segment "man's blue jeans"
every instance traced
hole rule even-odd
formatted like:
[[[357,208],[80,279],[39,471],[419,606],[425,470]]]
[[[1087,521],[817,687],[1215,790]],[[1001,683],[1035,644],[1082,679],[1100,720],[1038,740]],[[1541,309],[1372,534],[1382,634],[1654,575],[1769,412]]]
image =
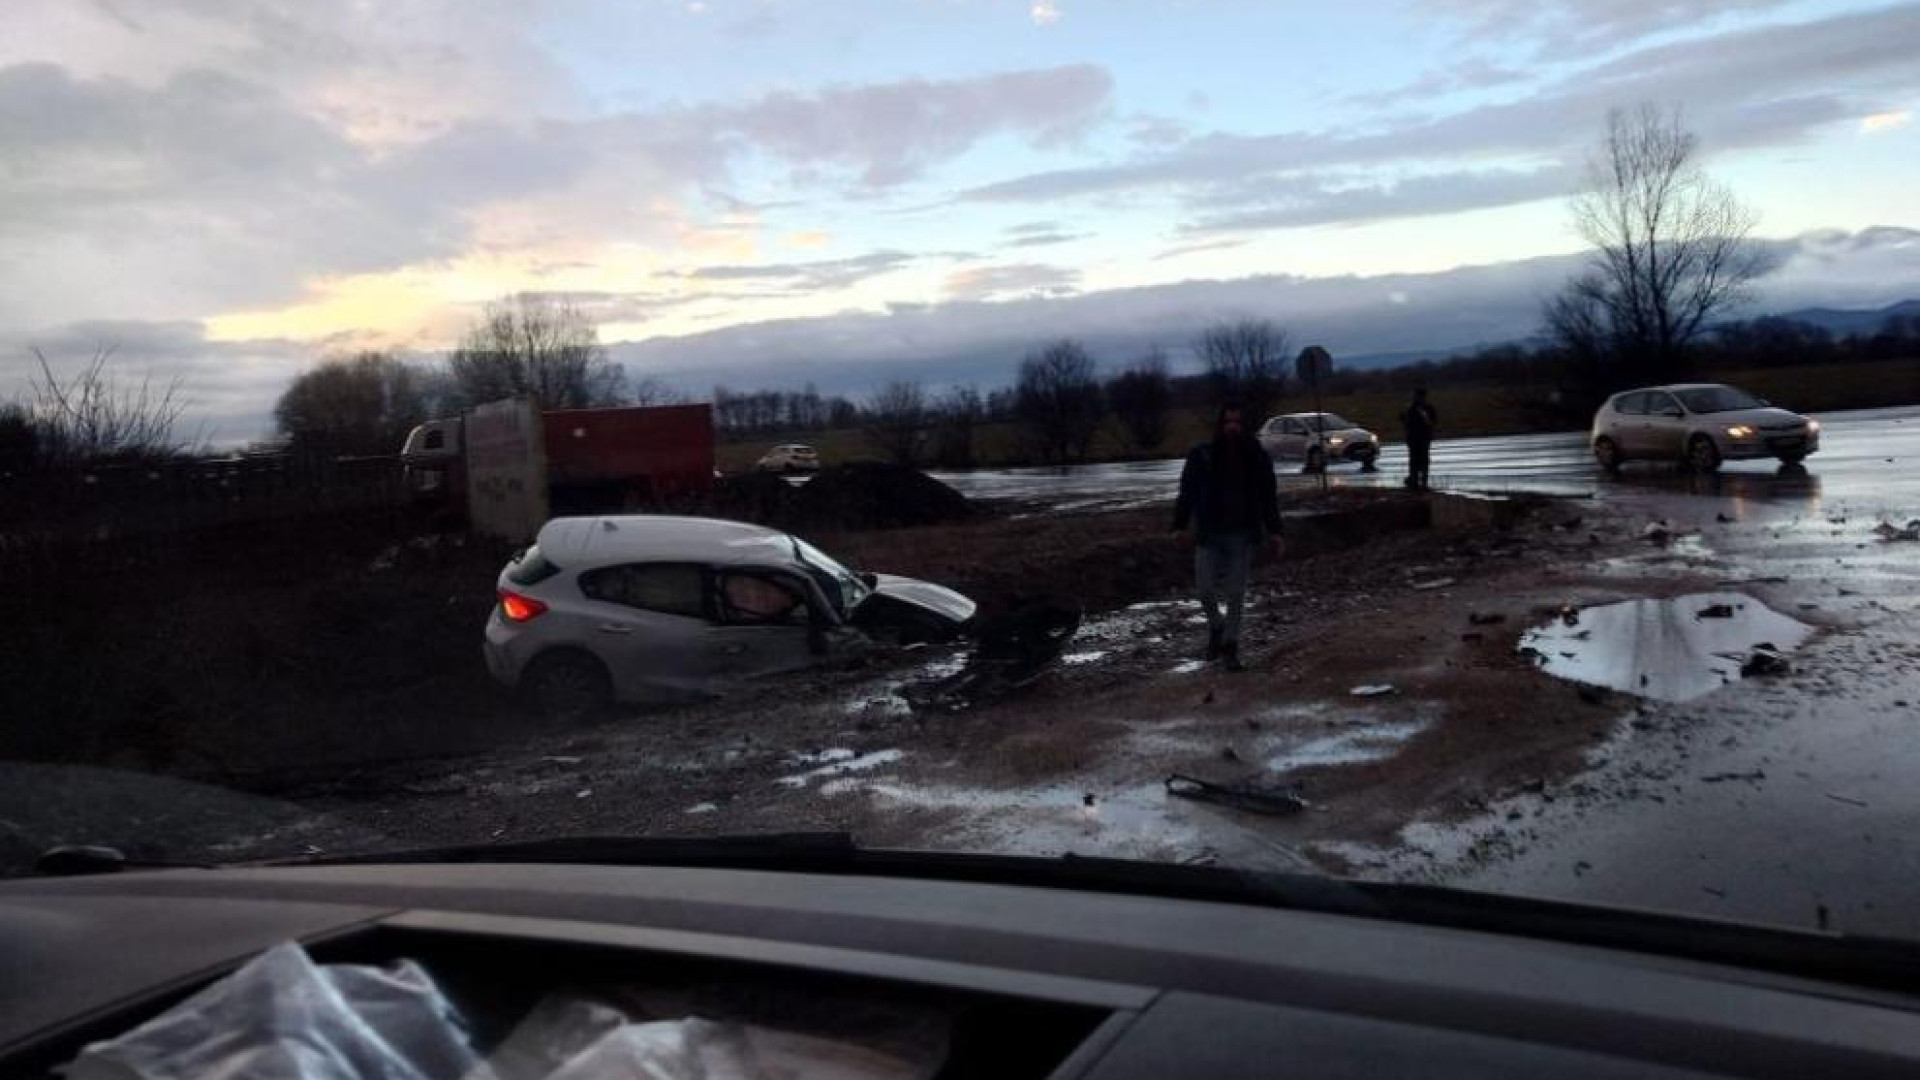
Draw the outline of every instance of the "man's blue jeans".
[[[1240,638],[1245,592],[1259,540],[1258,535],[1250,530],[1207,535],[1195,547],[1195,570],[1199,597],[1210,631],[1219,635],[1222,645],[1236,645]]]

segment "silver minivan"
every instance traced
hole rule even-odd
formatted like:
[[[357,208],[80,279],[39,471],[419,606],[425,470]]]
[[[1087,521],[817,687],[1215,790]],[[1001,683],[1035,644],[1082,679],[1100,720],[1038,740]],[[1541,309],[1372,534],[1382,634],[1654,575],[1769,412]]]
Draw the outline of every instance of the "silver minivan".
[[[494,679],[523,693],[541,714],[563,719],[587,715],[608,702],[666,702],[710,696],[741,680],[813,666],[884,642],[904,644],[949,639],[959,634],[976,612],[972,600],[943,586],[901,577],[855,573],[797,536],[751,524],[690,517],[628,515],[553,519],[541,529],[535,543],[504,568],[497,582],[497,601],[485,629],[484,655]]]
[[[1721,384],[1677,384],[1632,390],[1614,395],[1597,411],[1589,438],[1597,464],[1612,473],[1628,460],[1677,461],[1700,471],[1714,471],[1723,461],[1774,458],[1794,466],[1819,449],[1819,421],[1772,405],[1744,390]]]

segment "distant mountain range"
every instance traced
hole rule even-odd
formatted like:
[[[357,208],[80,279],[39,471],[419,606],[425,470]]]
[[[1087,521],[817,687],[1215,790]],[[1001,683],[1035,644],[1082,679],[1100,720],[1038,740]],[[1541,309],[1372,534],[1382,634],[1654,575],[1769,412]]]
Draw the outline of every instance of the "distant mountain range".
[[[1920,298],[1898,302],[1882,308],[1857,310],[1816,307],[1776,313],[1753,314],[1742,318],[1777,317],[1821,327],[1837,338],[1853,335],[1868,335],[1880,330],[1888,318],[1897,316],[1920,317]],[[1409,365],[1428,360],[1442,361],[1471,355],[1482,350],[1507,345],[1536,346],[1542,339],[1530,338],[1459,346],[1440,350],[1418,350],[1372,353],[1340,358],[1340,366],[1357,370],[1376,370]]]
[[[1822,327],[1838,338],[1853,334],[1871,334],[1880,330],[1888,318],[1897,316],[1920,317],[1920,299],[1902,301],[1880,309],[1866,310],[1846,310],[1826,308],[1808,308],[1782,313],[1781,317]]]
[[[718,384],[737,388],[815,385],[822,392],[863,398],[891,379],[916,379],[935,392],[960,384],[986,389],[1011,383],[1023,357],[1050,341],[1071,337],[1086,347],[1104,371],[1113,371],[1161,349],[1176,374],[1201,370],[1193,344],[1208,327],[1245,317],[1271,319],[1289,332],[1294,348],[1313,343],[1331,351],[1337,370],[1370,369],[1457,357],[1494,345],[1537,343],[1543,304],[1586,266],[1586,254],[1568,253],[1434,271],[1312,277],[1282,272],[990,300],[950,299],[750,323],[611,343],[608,352],[637,376],[657,378],[688,395],[703,396]],[[1741,317],[1772,313],[1814,322],[1839,335],[1877,329],[1887,316],[1920,310],[1920,256],[1920,229],[1887,226],[1853,232],[1816,232],[1772,243],[1782,258],[1756,285],[1758,299]]]

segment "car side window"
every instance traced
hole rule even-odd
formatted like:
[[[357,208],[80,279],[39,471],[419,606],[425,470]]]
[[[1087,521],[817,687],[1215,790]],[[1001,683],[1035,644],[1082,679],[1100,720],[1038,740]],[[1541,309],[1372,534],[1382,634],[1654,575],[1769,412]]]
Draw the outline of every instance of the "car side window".
[[[1635,416],[1644,415],[1646,411],[1646,394],[1641,392],[1636,392],[1619,395],[1614,401],[1614,412],[1624,416]]]
[[[1670,416],[1683,413],[1678,401],[1670,394],[1656,392],[1647,394],[1647,404],[1646,413],[1657,416]]]
[[[1282,422],[1282,432],[1288,435],[1298,435],[1304,433],[1304,429],[1297,419],[1287,419]]]
[[[445,448],[445,429],[429,429],[425,434],[423,448],[427,450],[436,450]]]
[[[629,564],[600,568],[582,573],[579,583],[582,594],[591,599],[618,604],[636,609],[690,618],[705,619],[709,617],[706,601],[706,574],[703,567],[693,564]]]
[[[810,612],[805,591],[799,584],[777,575],[732,571],[719,574],[716,590],[721,621],[730,625],[810,625]]]

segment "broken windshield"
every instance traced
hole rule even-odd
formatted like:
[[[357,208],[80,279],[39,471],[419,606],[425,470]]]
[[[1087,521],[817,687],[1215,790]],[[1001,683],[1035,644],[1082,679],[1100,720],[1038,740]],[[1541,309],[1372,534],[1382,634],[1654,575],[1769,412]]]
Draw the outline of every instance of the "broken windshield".
[[[819,580],[827,594],[834,602],[843,619],[848,618],[871,591],[860,577],[806,541],[793,537],[791,539],[796,559]]]

